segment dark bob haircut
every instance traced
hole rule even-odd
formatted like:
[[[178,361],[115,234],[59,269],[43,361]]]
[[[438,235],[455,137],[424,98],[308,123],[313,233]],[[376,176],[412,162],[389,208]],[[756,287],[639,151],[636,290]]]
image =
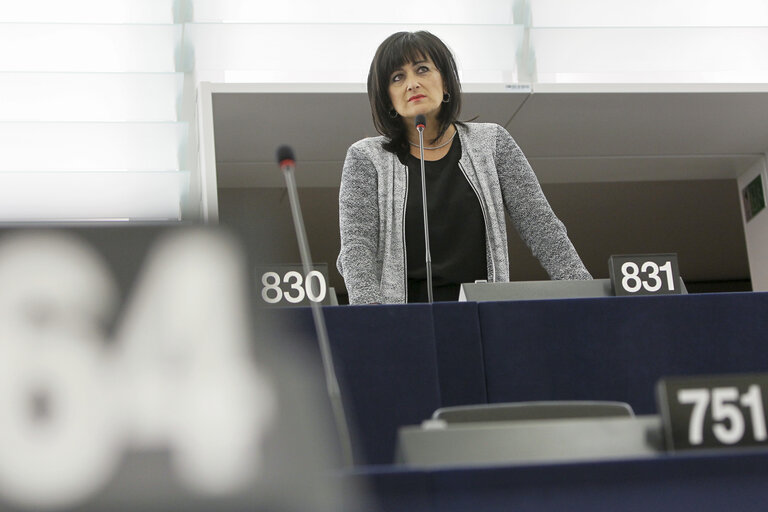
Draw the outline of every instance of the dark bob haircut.
[[[404,156],[409,150],[406,128],[403,119],[399,116],[392,118],[389,114],[393,107],[389,95],[389,84],[392,73],[406,64],[427,57],[433,61],[441,75],[446,92],[450,94],[450,101],[442,104],[438,117],[439,124],[437,137],[431,143],[435,142],[444,134],[451,124],[456,123],[461,109],[461,87],[455,60],[450,50],[439,38],[427,31],[399,32],[391,35],[380,44],[371,63],[367,81],[367,89],[374,125],[378,132],[388,139],[383,145],[385,150]]]

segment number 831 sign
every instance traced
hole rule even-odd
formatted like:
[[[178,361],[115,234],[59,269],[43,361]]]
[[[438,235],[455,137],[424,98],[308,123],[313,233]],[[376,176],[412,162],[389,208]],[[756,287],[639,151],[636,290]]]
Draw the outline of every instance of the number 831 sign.
[[[609,273],[615,296],[640,295],[675,294],[683,293],[676,254],[619,255],[612,255],[609,259]]]

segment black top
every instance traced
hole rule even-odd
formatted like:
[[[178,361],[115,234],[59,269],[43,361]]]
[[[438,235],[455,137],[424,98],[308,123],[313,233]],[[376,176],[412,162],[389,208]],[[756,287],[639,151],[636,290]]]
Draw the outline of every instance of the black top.
[[[458,299],[460,284],[487,278],[487,262],[484,219],[478,198],[459,166],[461,151],[460,141],[456,136],[447,155],[436,161],[425,161],[425,168],[433,284],[433,297],[435,301],[454,301]],[[408,288],[408,302],[426,302],[428,298],[427,290],[420,162],[419,158],[409,155],[407,160],[408,174],[408,186],[405,224]]]

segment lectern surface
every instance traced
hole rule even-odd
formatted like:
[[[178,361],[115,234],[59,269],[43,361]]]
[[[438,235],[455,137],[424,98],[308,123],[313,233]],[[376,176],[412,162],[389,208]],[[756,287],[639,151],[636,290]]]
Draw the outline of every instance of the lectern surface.
[[[459,301],[483,302],[488,301],[529,300],[546,299],[577,298],[614,297],[614,294],[610,279],[596,279],[592,280],[554,280],[532,281],[519,281],[504,283],[462,283],[460,290]],[[680,278],[680,287],[683,294],[687,293],[683,280]]]
[[[593,461],[610,459],[655,457],[663,453],[661,442],[661,420],[657,415],[632,417],[500,422],[449,425],[436,420],[425,422],[422,426],[404,427],[399,431],[398,461],[410,466],[425,467],[506,465],[559,462]]]
[[[476,302],[487,301],[521,300],[567,298],[598,297],[608,297],[613,296],[610,279],[596,279],[594,280],[568,280],[546,281],[521,281],[505,283],[465,283],[461,285],[459,300]]]

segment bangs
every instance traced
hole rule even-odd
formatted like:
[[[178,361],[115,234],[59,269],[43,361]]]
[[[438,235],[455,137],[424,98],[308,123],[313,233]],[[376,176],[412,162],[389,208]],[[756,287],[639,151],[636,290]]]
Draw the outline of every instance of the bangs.
[[[404,33],[403,36],[394,40],[382,57],[380,70],[384,78],[388,79],[391,73],[409,63],[428,58],[438,65],[435,58],[436,51],[429,42],[413,33]]]

